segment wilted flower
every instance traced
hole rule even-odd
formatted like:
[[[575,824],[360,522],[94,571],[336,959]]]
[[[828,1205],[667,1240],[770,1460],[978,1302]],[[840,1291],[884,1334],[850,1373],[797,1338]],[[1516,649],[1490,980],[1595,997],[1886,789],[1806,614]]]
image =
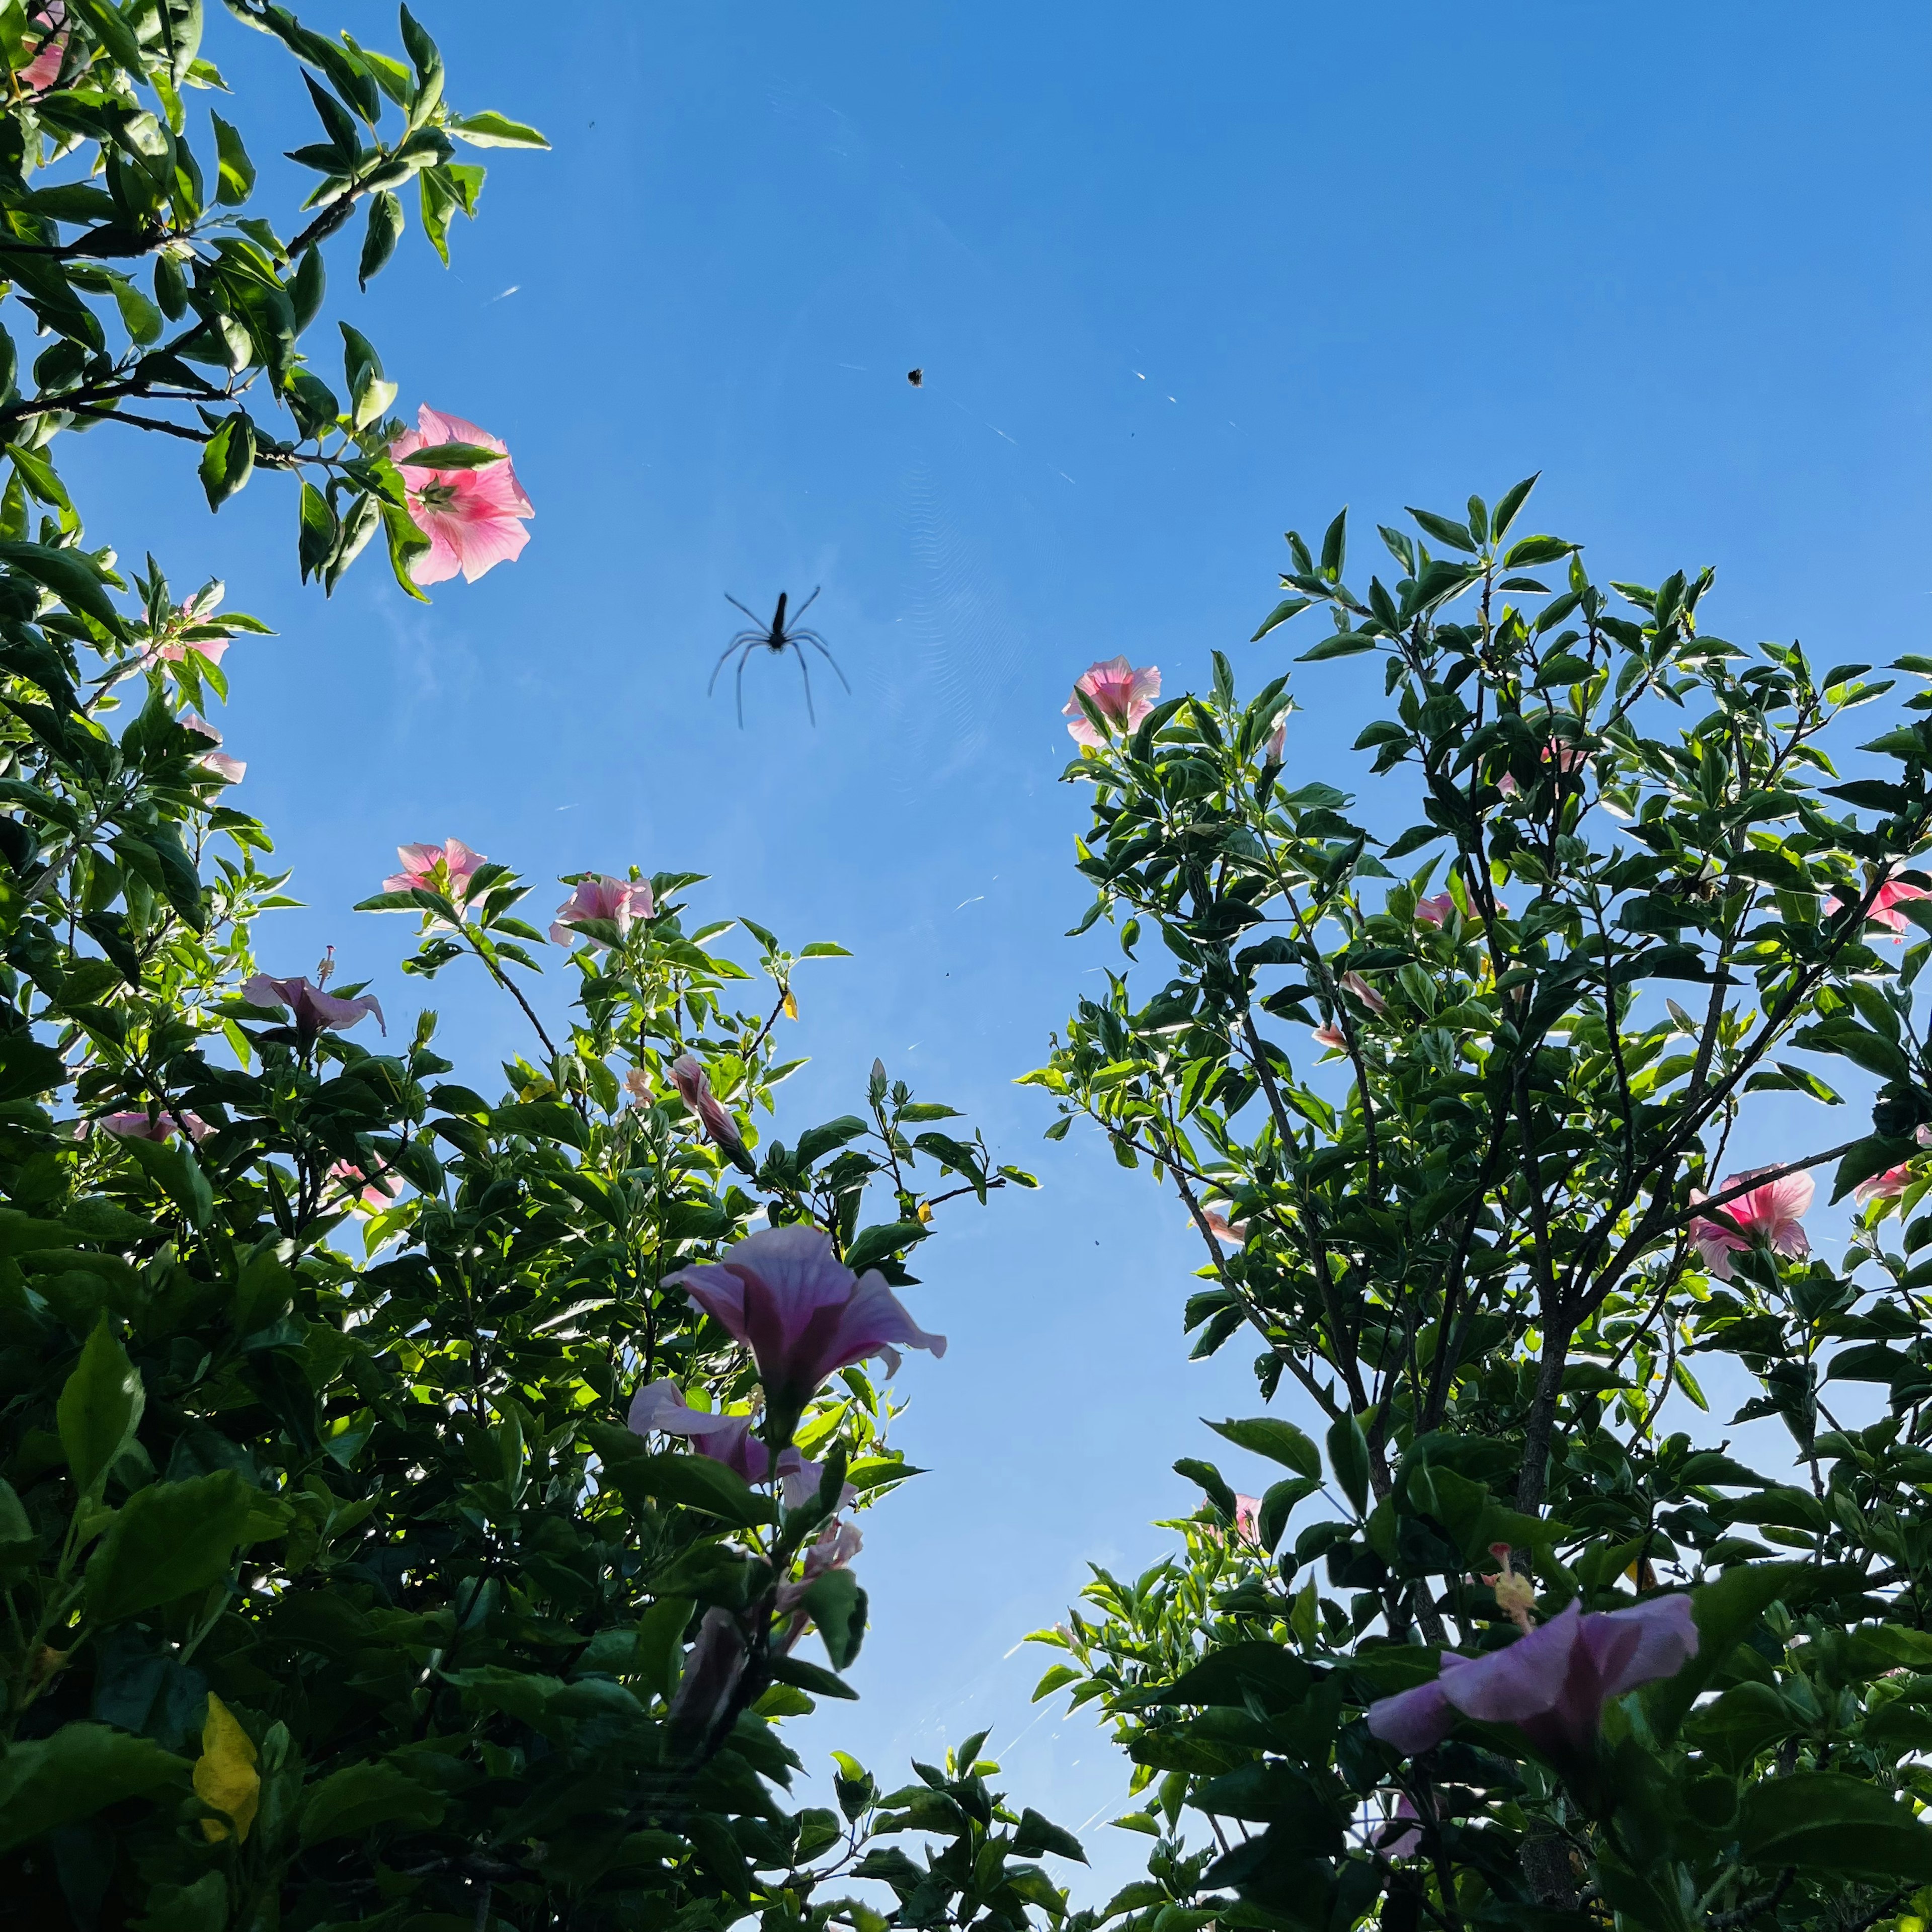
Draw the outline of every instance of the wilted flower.
[[[1097,710],[1118,734],[1132,730],[1145,718],[1160,697],[1161,680],[1158,667],[1136,668],[1123,656],[1094,664],[1076,681],[1076,694],[1063,709],[1070,734],[1083,746],[1099,748],[1106,742],[1083,709],[1078,694],[1084,692]]]
[[[342,1184],[344,1192],[352,1196],[362,1210],[372,1213],[380,1211],[392,1204],[399,1190],[394,1181],[387,1178],[371,1181],[361,1168],[344,1159],[334,1163],[327,1171],[328,1177]]]
[[[1858,1183],[1853,1190],[1853,1199],[1856,1204],[1863,1205],[1874,1199],[1894,1199],[1902,1196],[1912,1180],[1909,1162],[1902,1162]]]
[[[178,1126],[184,1128],[192,1140],[199,1142],[212,1135],[216,1129],[192,1112],[184,1109],[152,1114],[146,1108],[124,1110],[99,1118],[91,1124],[119,1138],[137,1138],[164,1144],[172,1137]]]
[[[1226,1245],[1239,1246],[1244,1244],[1247,1238],[1249,1224],[1246,1222],[1231,1222],[1217,1210],[1210,1208],[1204,1210],[1204,1217],[1210,1231],[1217,1240]]]
[[[1282,762],[1285,754],[1286,718],[1285,715],[1267,740],[1264,748],[1264,763],[1278,766]]]
[[[1260,1499],[1238,1492],[1235,1496],[1234,1528],[1237,1536],[1251,1544],[1259,1547],[1258,1517],[1261,1504]]]
[[[1444,1652],[1438,1679],[1370,1705],[1366,1719],[1371,1733],[1407,1756],[1432,1748],[1448,1735],[1460,1717],[1516,1725],[1546,1756],[1574,1760],[1586,1755],[1594,1744],[1604,1705],[1638,1685],[1673,1675],[1699,1648],[1690,1598],[1678,1594],[1651,1600],[1628,1610],[1584,1615],[1579,1602],[1502,1649],[1472,1659]]]
[[[229,784],[239,784],[245,774],[246,764],[218,750],[201,754],[195,761],[201,767],[213,772]],[[183,712],[176,721],[185,729],[209,739],[218,746],[223,742],[221,733],[211,724],[194,712]]]
[[[1338,1025],[1330,1023],[1311,1030],[1311,1036],[1317,1043],[1330,1050],[1345,1051],[1348,1044],[1346,1036]]]
[[[1901,942],[1909,924],[1906,915],[1896,909],[1901,904],[1932,896],[1932,892],[1904,881],[1890,880],[1880,886],[1866,914],[1866,924],[1882,926],[1893,934],[1895,944]],[[1824,910],[1828,916],[1843,910],[1846,902],[1834,893],[1826,898]]]
[[[1730,1254],[1749,1249],[1760,1237],[1778,1253],[1789,1257],[1802,1256],[1809,1252],[1809,1243],[1801,1219],[1812,1202],[1815,1184],[1809,1174],[1799,1172],[1767,1183],[1728,1202],[1714,1211],[1735,1225],[1702,1216],[1691,1220],[1689,1232],[1709,1272],[1726,1281],[1732,1277]],[[1726,1177],[1718,1191],[1720,1194],[1770,1169],[1759,1168]],[[1709,1198],[1694,1188],[1690,1196],[1694,1204]]]
[[[427,843],[400,845],[396,849],[403,870],[384,879],[382,889],[387,893],[421,889],[442,894],[460,908],[464,905],[471,878],[488,861],[485,856],[472,850],[460,840],[452,838],[440,846]]]
[[[38,94],[52,86],[58,78],[69,38],[67,28],[64,0],[44,0],[38,13],[44,30],[34,45],[37,50],[31,60],[18,72],[17,79],[23,94]]]
[[[716,1605],[706,1610],[666,1715],[675,1754],[702,1757],[712,1735],[727,1729],[734,1699],[745,1670],[748,1654],[744,1635],[736,1618],[728,1610]]]
[[[1388,1002],[1358,972],[1351,971],[1342,976],[1340,982],[1342,988],[1353,995],[1371,1014],[1379,1015],[1387,1012]]]
[[[1414,916],[1417,922],[1440,928],[1444,926],[1456,908],[1452,895],[1446,891],[1438,895],[1419,898],[1415,904]]]
[[[830,1237],[815,1228],[797,1224],[759,1231],[738,1241],[719,1262],[687,1267],[665,1278],[682,1285],[691,1299],[753,1352],[770,1410],[783,1424],[797,1416],[817,1388],[836,1371],[868,1358],[882,1358],[893,1373],[899,1368],[898,1346],[923,1348],[943,1356],[946,1340],[920,1330],[876,1270],[858,1276],[836,1258]]]
[[[713,1142],[729,1151],[742,1152],[742,1141],[730,1111],[713,1094],[703,1065],[692,1054],[684,1054],[673,1062],[669,1070],[674,1086],[687,1106],[698,1115],[706,1132]]]
[[[549,934],[554,942],[568,946],[578,938],[568,928],[586,920],[616,924],[621,933],[627,934],[634,919],[650,920],[654,911],[653,895],[649,883],[622,881],[605,875],[590,875],[579,881],[569,898],[559,907]],[[589,938],[586,943],[601,947],[602,941]]]
[[[625,1077],[625,1087],[637,1105],[642,1106],[649,1104],[653,1095],[653,1088],[650,1076],[642,1066],[633,1066]]]
[[[781,1613],[795,1609],[815,1580],[831,1570],[846,1569],[863,1545],[862,1534],[856,1526],[841,1521],[828,1526],[806,1550],[801,1578],[781,1584],[776,1593],[776,1607]],[[789,1648],[789,1638],[782,1647]]]
[[[386,1026],[378,1000],[373,994],[344,999],[322,992],[304,978],[275,979],[260,973],[247,981],[241,989],[242,998],[252,1006],[262,1008],[284,1007],[290,1010],[298,1031],[307,1039],[324,1030],[346,1030],[364,1017],[373,1013],[386,1034]]]
[[[1498,790],[1505,797],[1514,797],[1519,795],[1520,789],[1513,774],[1505,770],[1497,779]]]
[[[535,512],[520,487],[502,441],[463,419],[439,412],[424,404],[418,410],[418,428],[398,436],[388,452],[406,481],[411,517],[430,542],[430,548],[416,559],[410,573],[416,584],[430,584],[447,580],[460,572],[472,583],[499,562],[518,557],[529,538],[523,521]],[[502,459],[473,468],[425,469],[404,460],[418,450],[454,443],[465,444],[496,452]]]

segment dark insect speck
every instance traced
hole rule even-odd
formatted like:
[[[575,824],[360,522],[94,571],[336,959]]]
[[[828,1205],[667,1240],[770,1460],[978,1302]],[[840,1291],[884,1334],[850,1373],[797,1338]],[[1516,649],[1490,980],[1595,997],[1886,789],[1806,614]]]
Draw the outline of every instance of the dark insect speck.
[[[908,371],[908,380],[911,386],[916,388],[922,387],[923,383],[923,368],[915,368]]]

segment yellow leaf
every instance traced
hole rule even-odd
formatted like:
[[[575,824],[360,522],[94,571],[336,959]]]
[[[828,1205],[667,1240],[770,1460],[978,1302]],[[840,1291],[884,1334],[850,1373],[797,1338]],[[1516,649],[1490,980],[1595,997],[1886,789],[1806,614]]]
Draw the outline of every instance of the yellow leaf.
[[[932,1210],[929,1203],[921,1202],[917,1211],[918,1220],[922,1224],[929,1224],[932,1219]]]
[[[782,1004],[783,1010],[788,1018],[795,1022],[799,1018],[799,1010],[794,995],[788,987],[784,992]]]
[[[202,1734],[202,1751],[193,1773],[193,1790],[207,1804],[226,1814],[238,1840],[245,1841],[255,1818],[260,1802],[260,1778],[255,1767],[257,1755],[255,1744],[226,1706],[211,1693]],[[201,1820],[205,1836],[213,1843],[230,1837],[231,1826],[213,1818]]]

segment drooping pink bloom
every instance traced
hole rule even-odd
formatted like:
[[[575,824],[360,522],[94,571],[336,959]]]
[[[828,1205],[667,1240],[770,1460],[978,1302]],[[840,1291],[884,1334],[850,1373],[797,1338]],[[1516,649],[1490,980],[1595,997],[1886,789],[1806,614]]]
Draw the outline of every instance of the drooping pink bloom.
[[[1259,1546],[1258,1518],[1261,1502],[1255,1497],[1238,1492],[1235,1497],[1236,1507],[1234,1522],[1236,1536],[1250,1544]]]
[[[640,1106],[648,1105],[652,1097],[653,1089],[650,1075],[640,1066],[633,1066],[626,1074],[624,1084],[635,1104]]]
[[[1901,904],[1932,897],[1932,892],[1904,881],[1892,880],[1880,886],[1865,917],[1868,925],[1882,926],[1893,934],[1894,944],[1900,943],[1908,928],[1906,916],[1896,908]],[[1824,908],[1828,916],[1843,910],[1846,902],[1834,894],[1827,896]]]
[[[257,973],[242,986],[242,997],[250,1005],[262,1008],[280,1007],[290,1010],[298,1031],[307,1039],[324,1030],[345,1030],[373,1013],[385,1034],[387,1028],[379,1001],[373,994],[343,999],[316,988],[305,978],[276,979]]]
[[[674,1754],[701,1760],[715,1735],[724,1731],[748,1657],[745,1637],[737,1618],[721,1606],[709,1607],[700,1621],[698,1637],[686,1656],[680,1681],[668,1708],[667,1722]]]
[[[421,889],[441,893],[460,908],[464,905],[471,878],[488,862],[486,856],[472,850],[460,841],[452,837],[440,846],[427,843],[400,845],[396,849],[403,870],[384,879],[382,889],[386,892]]]
[[[166,1111],[152,1115],[146,1108],[125,1110],[100,1118],[92,1124],[119,1138],[138,1138],[163,1144],[173,1137],[178,1125],[185,1128],[190,1138],[198,1143],[216,1131],[213,1126],[190,1110]]]
[[[1520,788],[1513,774],[1505,770],[1497,779],[1498,790],[1503,796],[1514,798],[1519,795]]]
[[[674,1383],[662,1380],[640,1385],[634,1394],[627,1417],[628,1427],[640,1436],[654,1431],[686,1437],[697,1452],[728,1466],[748,1482],[766,1481],[771,1467],[769,1449],[755,1433],[756,1418],[748,1414],[719,1415],[691,1408]],[[805,1459],[794,1446],[780,1451],[777,1468],[787,1507],[796,1509],[817,1495],[824,1465]],[[857,1499],[858,1490],[848,1483],[842,1492],[840,1507],[846,1507]]]
[[[52,86],[58,80],[70,36],[66,27],[64,0],[44,0],[38,11],[44,28],[33,57],[19,72],[18,79],[23,93],[38,94]]]
[[[1801,1222],[1812,1202],[1815,1185],[1809,1174],[1798,1173],[1770,1181],[1728,1202],[1714,1211],[1735,1226],[1707,1216],[1692,1220],[1689,1232],[1709,1272],[1726,1281],[1732,1277],[1730,1255],[1749,1248],[1760,1239],[1779,1254],[1792,1258],[1809,1253],[1808,1238]],[[1759,1168],[1726,1177],[1718,1190],[1720,1195],[1769,1169]],[[1694,1188],[1690,1196],[1694,1204],[1710,1198]]]
[[[1912,1180],[1909,1162],[1903,1162],[1857,1184],[1853,1190],[1854,1203],[1862,1206],[1873,1200],[1899,1198]]]
[[[722,1261],[686,1268],[665,1278],[682,1285],[689,1297],[754,1354],[770,1409],[780,1418],[795,1418],[820,1385],[837,1370],[870,1358],[879,1358],[896,1373],[901,1346],[928,1348],[937,1357],[945,1354],[946,1338],[921,1330],[876,1270],[859,1276],[836,1258],[829,1235],[809,1226],[795,1224],[756,1232],[736,1244]]]
[[[1160,698],[1161,680],[1158,667],[1135,668],[1122,656],[1094,664],[1076,680],[1076,693],[1084,692],[1117,736],[1132,730],[1142,722]],[[1098,749],[1107,741],[1091,723],[1076,694],[1062,710],[1070,720],[1068,731],[1080,744]]]
[[[1420,1816],[1407,1792],[1400,1794],[1390,1821],[1381,1826],[1376,1839],[1376,1848],[1387,1856],[1397,1858],[1412,1856],[1419,1850],[1422,1835],[1419,1828]]]
[[[1545,743],[1540,755],[1543,762],[1555,764],[1559,772],[1567,775],[1575,771],[1584,763],[1587,754],[1582,748],[1552,737]]]
[[[352,1196],[362,1210],[375,1214],[392,1204],[399,1190],[395,1182],[387,1178],[370,1181],[361,1168],[344,1159],[334,1163],[328,1170],[328,1178],[341,1183],[344,1192]]]
[[[1932,1124],[1922,1124],[1915,1130],[1914,1138],[1917,1144],[1922,1148],[1932,1148]]]
[[[1446,891],[1436,896],[1419,898],[1416,902],[1414,916],[1417,922],[1439,928],[1444,926],[1456,909],[1453,896]]]
[[[1386,1012],[1388,1002],[1358,972],[1351,971],[1342,976],[1340,982],[1342,988],[1353,995],[1370,1013],[1378,1016]]]
[[[1266,741],[1264,749],[1264,763],[1279,766],[1283,760],[1285,754],[1286,718],[1285,715]]]
[[[830,1570],[847,1569],[862,1546],[862,1535],[856,1525],[841,1521],[829,1525],[806,1550],[801,1578],[781,1584],[776,1593],[776,1606],[780,1613],[794,1610],[817,1578]]]
[[[1244,1244],[1247,1238],[1249,1224],[1246,1222],[1232,1222],[1216,1209],[1209,1207],[1202,1211],[1210,1231],[1218,1241],[1226,1246],[1240,1246]]]
[[[1698,1650],[1699,1636],[1688,1594],[1652,1599],[1628,1610],[1585,1615],[1579,1602],[1506,1647],[1472,1660],[1445,1651],[1438,1679],[1370,1705],[1366,1719],[1371,1733],[1406,1756],[1429,1750],[1447,1737],[1460,1717],[1515,1725],[1546,1756],[1573,1762],[1587,1755],[1594,1743],[1604,1706],[1639,1685],[1673,1675]]]
[[[239,784],[245,774],[246,764],[218,750],[202,754],[194,760],[199,766],[214,773],[228,784]],[[223,742],[221,732],[207,721],[192,712],[182,713],[176,722],[185,729],[212,740],[218,747]]]
[[[580,936],[571,932],[571,927],[587,920],[615,924],[621,933],[628,934],[634,920],[650,920],[654,913],[653,895],[649,883],[622,881],[605,875],[590,875],[579,881],[569,898],[559,907],[549,934],[554,943],[570,946]],[[604,942],[586,938],[586,943],[600,948]]]
[[[729,1150],[742,1149],[742,1140],[731,1112],[713,1094],[703,1066],[693,1055],[681,1054],[669,1069],[674,1086],[687,1106],[697,1114],[706,1132],[715,1144]]]
[[[1311,1038],[1324,1048],[1335,1051],[1345,1051],[1348,1044],[1346,1036],[1339,1025],[1330,1023],[1311,1030]]]
[[[430,541],[430,548],[416,559],[411,569],[413,581],[424,585],[445,581],[460,572],[471,583],[500,562],[518,558],[529,539],[523,521],[535,514],[501,440],[463,419],[439,412],[424,404],[418,409],[418,428],[398,437],[388,450],[406,482],[411,518]],[[498,452],[503,459],[475,468],[436,470],[411,465],[404,460],[420,449],[460,442]]]

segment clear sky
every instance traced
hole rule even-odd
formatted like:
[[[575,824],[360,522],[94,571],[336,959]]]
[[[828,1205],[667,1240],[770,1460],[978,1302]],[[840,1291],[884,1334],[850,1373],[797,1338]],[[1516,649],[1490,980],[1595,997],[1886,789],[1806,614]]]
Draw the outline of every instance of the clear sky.
[[[853,1748],[886,1777],[989,1722],[1015,1794],[1076,1828],[1120,1808],[1123,1763],[1084,1723],[1025,1702],[1049,1654],[1011,1647],[1060,1612],[1095,1561],[1137,1572],[1164,1547],[1147,1520],[1192,1507],[1172,1459],[1222,1450],[1194,1418],[1255,1411],[1246,1346],[1190,1367],[1179,1315],[1198,1258],[1173,1199],[1079,1136],[1042,1147],[1043,1102],[1012,1084],[1109,954],[1062,938],[1087,901],[1070,862],[1084,794],[1055,783],[1070,748],[1058,709],[1089,661],[1123,651],[1184,688],[1222,647],[1251,690],[1303,645],[1245,641],[1275,597],[1282,536],[1354,504],[1364,541],[1408,502],[1447,510],[1544,470],[1530,524],[1584,541],[1599,580],[1717,566],[1714,628],[1740,640],[1799,635],[1832,660],[1927,649],[1928,16],[1915,6],[1252,4],[695,5],[422,0],[460,108],[495,107],[544,128],[552,154],[502,154],[446,274],[413,234],[364,303],[340,254],[337,289],[402,390],[506,436],[538,514],[522,561],[412,606],[368,557],[328,605],[293,584],[294,500],[264,477],[212,521],[178,452],[95,438],[73,453],[100,539],[155,551],[183,586],[212,572],[283,634],[236,645],[228,739],[308,907],[264,939],[271,970],[306,970],[327,941],[406,1024],[425,989],[398,976],[405,922],[352,917],[402,841],[457,836],[540,878],[589,866],[705,868],[716,906],[859,956],[809,970],[790,1128],[848,1107],[872,1058],[964,1109],[1045,1188],[952,1221],[922,1254],[915,1313],[952,1338],[944,1363],[912,1359],[899,1441],[930,1474],[866,1524],[874,1630],[854,1676],[866,1700],[813,1719],[806,1749]],[[824,585],[814,615],[854,688],[819,677],[815,730],[788,664],[750,668],[745,730],[704,683],[738,614]],[[1290,771],[1353,784],[1349,745],[1372,698],[1346,665],[1299,674]],[[285,138],[244,122],[266,176],[307,110],[289,62],[212,8],[208,52],[235,76],[272,75]],[[448,976],[430,994],[466,1066],[523,1047],[516,1018]],[[304,17],[393,46],[388,8],[325,0]],[[1092,1888],[1128,1874],[1136,1841],[1094,1826]]]

